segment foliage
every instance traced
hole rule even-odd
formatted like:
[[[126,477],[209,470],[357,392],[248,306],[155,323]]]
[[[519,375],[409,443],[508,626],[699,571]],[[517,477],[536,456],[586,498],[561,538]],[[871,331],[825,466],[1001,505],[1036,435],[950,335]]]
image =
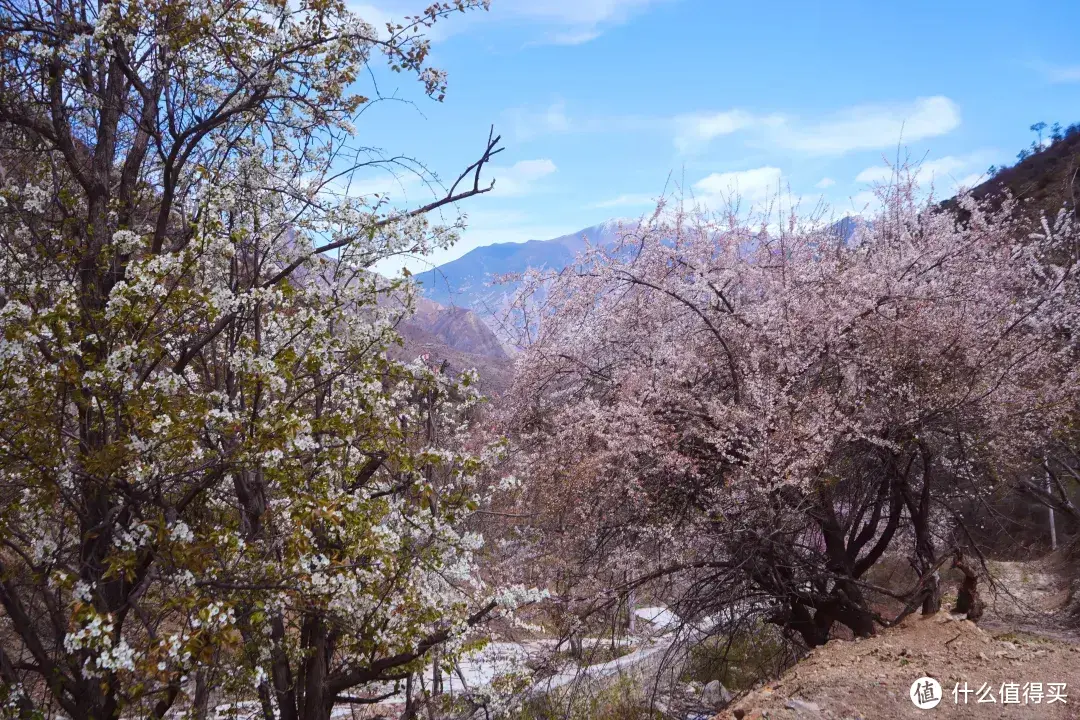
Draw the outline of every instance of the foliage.
[[[763,678],[778,677],[795,659],[777,629],[765,625],[758,624],[726,635],[709,638],[691,647],[683,674],[685,679],[704,684],[718,679],[724,687],[735,692],[749,690]]]
[[[964,197],[965,224],[926,201],[902,172],[900,184],[880,190],[884,211],[847,239],[816,218],[760,223],[661,208],[652,218],[625,229],[615,246],[591,247],[565,271],[532,273],[517,307],[524,351],[507,409],[518,472],[526,481],[520,502],[541,514],[531,529],[543,548],[560,547],[564,561],[554,571],[577,584],[562,596],[582,612],[618,601],[630,588],[678,574],[683,619],[736,612],[768,618],[814,645],[824,642],[835,621],[868,635],[882,619],[870,606],[859,579],[888,550],[906,553],[920,576],[919,584],[902,595],[907,608],[937,609],[943,548],[963,538],[954,510],[960,499],[977,497],[1030,466],[1032,450],[1043,446],[1074,400],[1078,380],[1072,331],[1077,319],[1076,227],[1064,212],[1033,228],[1013,216],[1011,202],[994,211]]]
[[[450,12],[486,5],[478,0],[434,4],[417,17],[379,32],[336,0],[205,2],[79,2],[52,4],[0,1],[0,153],[5,181],[0,193],[0,528],[0,673],[7,716],[84,718],[161,717],[181,710],[205,718],[210,700],[257,700],[264,717],[325,719],[340,701],[363,702],[417,670],[434,648],[450,663],[477,623],[511,610],[522,594],[485,586],[475,569],[482,538],[470,528],[470,515],[487,499],[477,477],[500,451],[471,432],[477,397],[470,376],[455,381],[429,367],[387,360],[396,318],[377,302],[382,295],[409,291],[366,270],[379,259],[453,242],[456,227],[428,226],[427,210],[485,192],[477,180],[498,138],[442,198],[412,211],[390,211],[377,199],[333,192],[364,155],[350,121],[369,100],[352,89],[370,58],[382,54],[394,70],[414,73],[429,94],[441,99],[446,75],[428,65],[423,29]]]
[[[629,678],[621,678],[611,686],[596,692],[547,695],[528,702],[514,718],[518,720],[658,720],[665,716],[652,706],[651,700],[641,686]]]

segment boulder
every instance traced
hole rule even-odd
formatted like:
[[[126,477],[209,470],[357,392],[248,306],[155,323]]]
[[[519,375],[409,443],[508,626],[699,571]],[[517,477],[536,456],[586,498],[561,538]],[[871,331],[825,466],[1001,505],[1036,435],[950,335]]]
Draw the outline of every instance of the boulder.
[[[711,680],[705,687],[702,693],[702,703],[709,707],[719,709],[724,707],[731,702],[733,696],[722,684],[719,680]]]

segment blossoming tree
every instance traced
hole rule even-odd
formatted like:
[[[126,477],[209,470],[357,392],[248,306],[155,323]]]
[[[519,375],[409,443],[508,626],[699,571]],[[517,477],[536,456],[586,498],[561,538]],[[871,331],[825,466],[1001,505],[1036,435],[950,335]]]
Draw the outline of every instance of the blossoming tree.
[[[421,667],[435,647],[451,660],[476,624],[511,605],[514,592],[493,593],[477,579],[473,559],[481,539],[468,529],[469,516],[485,498],[474,481],[495,450],[470,439],[471,383],[386,359],[395,319],[376,299],[382,293],[407,291],[366,270],[381,259],[450,242],[456,228],[427,224],[427,211],[487,191],[478,180],[499,139],[490,137],[482,155],[443,196],[410,211],[394,210],[373,199],[334,192],[353,169],[379,160],[360,146],[350,120],[369,100],[352,90],[366,63],[381,53],[395,71],[415,73],[429,94],[441,98],[445,77],[427,64],[422,30],[443,16],[487,4],[478,0],[436,3],[415,18],[377,30],[348,11],[341,0],[27,2],[0,2],[0,459],[0,676],[5,714],[16,717],[159,717],[179,711],[205,718],[210,701],[252,701],[265,718],[325,720],[336,703],[369,703]]]
[[[920,579],[911,591],[897,594],[906,611],[938,609],[938,568],[963,536],[959,500],[982,496],[1011,472],[1022,472],[1076,395],[1077,373],[1070,329],[1077,325],[1076,227],[1065,213],[1031,229],[1010,218],[1010,205],[992,213],[965,199],[966,223],[918,199],[911,181],[882,189],[883,212],[849,238],[814,218],[753,226],[744,219],[662,208],[651,218],[627,227],[613,246],[591,247],[564,271],[531,272],[515,310],[524,349],[507,414],[519,475],[527,479],[521,500],[542,514],[540,545],[566,547],[555,565],[563,577],[577,572],[579,614],[621,601],[636,585],[674,575],[685,615],[723,618],[735,608],[750,609],[800,636],[810,647],[825,641],[837,621],[864,636],[884,621],[867,600],[866,572],[888,551],[908,556]],[[616,582],[601,582],[603,568]]]

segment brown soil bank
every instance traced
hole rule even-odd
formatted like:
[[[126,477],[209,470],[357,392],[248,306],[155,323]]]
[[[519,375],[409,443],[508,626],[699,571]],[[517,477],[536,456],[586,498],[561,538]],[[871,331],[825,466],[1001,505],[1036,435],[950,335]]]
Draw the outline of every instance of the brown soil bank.
[[[927,618],[913,617],[871,639],[852,641],[833,640],[811,654],[781,677],[738,700],[716,720],[817,719],[825,720],[915,718],[967,718],[1080,719],[1080,645],[1040,636],[1020,633],[993,633],[943,612]],[[941,686],[942,701],[934,709],[918,709],[908,696],[912,683],[923,675],[937,679]],[[1065,683],[1066,702],[1049,702],[1051,683]],[[1042,701],[1036,705],[1034,689],[1030,687],[1026,705],[1023,693],[1025,683],[1042,683]],[[1019,704],[1003,703],[1012,693],[1015,682]],[[977,702],[984,683],[990,693],[983,692],[984,703]],[[964,683],[971,692],[964,704]],[[960,689],[954,701],[954,687]]]

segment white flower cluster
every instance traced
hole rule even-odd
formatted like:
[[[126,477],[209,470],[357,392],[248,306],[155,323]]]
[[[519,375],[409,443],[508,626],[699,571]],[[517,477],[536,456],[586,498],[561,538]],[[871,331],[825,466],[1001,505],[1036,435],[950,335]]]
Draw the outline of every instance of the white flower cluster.
[[[130,230],[118,230],[113,235],[112,240],[115,248],[122,254],[131,254],[138,248],[141,242],[141,236],[137,233]]]
[[[527,588],[521,585],[513,585],[501,589],[493,598],[498,606],[505,609],[514,609],[524,604],[529,603],[538,602],[551,596],[547,589]]]
[[[52,197],[52,194],[49,189],[28,183],[23,187],[23,209],[29,212],[42,213],[47,208]]]
[[[139,522],[129,528],[117,527],[114,532],[113,539],[113,545],[125,552],[134,552],[150,542],[154,536],[154,532],[148,524]]]
[[[183,543],[190,543],[194,541],[194,534],[190,527],[183,521],[177,521],[170,529],[170,537],[174,542]]]
[[[89,651],[89,655],[84,661],[83,670],[92,677],[98,677],[106,673],[121,670],[134,671],[137,658],[136,654],[124,638],[114,643],[114,629],[112,617],[91,613],[78,630],[66,634],[64,638],[64,646],[67,653],[75,654],[81,651]]]

